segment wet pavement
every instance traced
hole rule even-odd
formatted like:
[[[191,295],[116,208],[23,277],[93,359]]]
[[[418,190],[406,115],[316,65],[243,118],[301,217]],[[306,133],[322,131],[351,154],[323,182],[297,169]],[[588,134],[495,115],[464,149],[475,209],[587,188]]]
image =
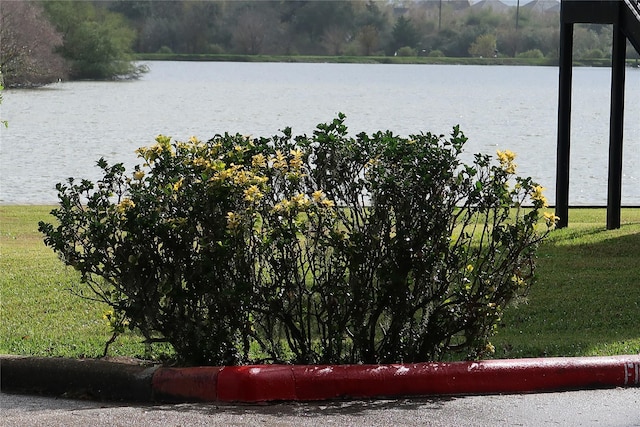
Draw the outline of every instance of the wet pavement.
[[[621,427],[640,426],[640,388],[619,388],[613,389],[530,394],[422,398],[383,400],[306,403],[295,402],[264,405],[224,405],[208,403],[173,404],[128,404],[0,393],[1,426],[11,427],[16,426],[110,426],[280,426],[284,427],[331,426],[537,426],[612,426]]]

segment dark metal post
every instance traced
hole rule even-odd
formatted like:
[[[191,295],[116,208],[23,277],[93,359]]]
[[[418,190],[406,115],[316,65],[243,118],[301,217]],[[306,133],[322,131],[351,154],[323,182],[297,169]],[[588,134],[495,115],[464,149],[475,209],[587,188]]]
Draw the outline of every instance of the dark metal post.
[[[613,29],[612,72],[611,97],[609,152],[608,181],[607,218],[607,229],[613,229],[620,228],[621,217],[622,162],[624,115],[625,66],[626,54],[626,38],[619,23],[614,23]]]
[[[556,182],[556,202],[555,215],[559,217],[557,225],[559,228],[566,227],[568,223],[569,191],[570,149],[570,136],[572,69],[573,27],[573,23],[565,23],[561,13],[560,43],[559,56],[559,95],[558,118],[557,151]]]

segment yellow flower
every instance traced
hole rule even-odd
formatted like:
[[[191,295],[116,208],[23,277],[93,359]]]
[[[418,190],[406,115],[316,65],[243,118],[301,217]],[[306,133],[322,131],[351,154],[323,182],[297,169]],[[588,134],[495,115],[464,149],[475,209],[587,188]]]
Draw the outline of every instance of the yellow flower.
[[[138,181],[142,180],[145,175],[145,172],[140,170],[136,170],[133,175],[134,179],[138,180]]]
[[[282,171],[286,171],[288,168],[288,164],[286,159],[283,153],[279,150],[277,150],[276,153],[275,157],[273,160],[273,167],[278,170]]]
[[[254,155],[252,158],[252,166],[255,168],[262,168],[266,167],[267,164],[265,156],[261,153]]]
[[[227,219],[227,227],[229,230],[233,230],[237,229],[240,224],[240,219],[239,215],[233,212],[228,212],[226,217]]]
[[[502,151],[498,150],[497,152],[497,156],[501,164],[504,164],[509,163],[514,161],[516,157],[515,153],[509,150]]]
[[[557,222],[560,218],[553,213],[549,212],[544,212],[543,214],[547,227],[554,228]]]
[[[124,328],[130,324],[129,320],[123,317],[122,313],[117,313],[111,308],[104,312],[102,317],[107,323],[111,328],[119,330],[121,332],[123,332]]]
[[[312,195],[313,201],[323,206],[324,207],[329,208],[335,206],[335,203],[331,200],[329,200],[323,192],[322,190],[318,190],[312,193]]]
[[[300,193],[295,196],[291,200],[298,208],[303,209],[304,209],[310,205],[310,201],[307,195],[305,194]]]
[[[222,144],[220,142],[216,142],[208,146],[208,148],[207,152],[210,157],[214,157],[214,156],[218,155],[218,154],[222,148]]]
[[[290,209],[292,204],[290,200],[284,199],[276,204],[273,208],[274,213],[275,212],[288,212]]]
[[[314,202],[318,203],[322,201],[325,197],[325,196],[322,190],[317,190],[312,193],[312,197],[314,201]]]
[[[265,176],[253,175],[251,181],[252,183],[261,184],[266,184],[268,181],[268,177]]]
[[[240,170],[239,167],[233,169],[237,172],[233,175],[233,181],[234,183],[242,186],[243,185],[247,184],[250,180],[250,176],[248,172],[243,170]]]
[[[172,155],[176,155],[171,144],[171,138],[163,135],[158,135],[156,138],[156,144],[149,147],[142,147],[136,150],[136,154],[140,157],[144,159],[149,163],[153,162],[161,156],[164,151],[168,152]]]
[[[181,150],[186,151],[190,150],[193,144],[190,144],[186,142],[177,142],[176,144],[177,148]]]
[[[377,158],[373,158],[369,160],[368,160],[365,166],[367,168],[371,168],[379,164],[380,162],[381,161]]]
[[[471,264],[469,264],[466,266],[466,270],[468,274],[469,273],[473,272],[474,268],[475,267]]]
[[[526,284],[526,282],[518,275],[513,275],[511,278],[511,280],[516,286],[521,287],[525,286]]]
[[[485,351],[490,354],[496,353],[495,352],[495,348],[493,344],[489,342],[490,343],[487,343],[485,347]]]
[[[158,155],[165,151],[170,152],[168,153],[172,155],[176,155],[171,144],[171,137],[163,135],[158,135],[156,138],[156,144],[151,147]]]
[[[113,309],[109,309],[104,311],[102,318],[108,322],[109,323],[111,323],[111,319],[114,317],[114,313]]]
[[[170,143],[171,139],[171,137],[165,135],[159,134],[155,139],[158,144],[165,147],[168,147]]]
[[[144,158],[148,150],[148,147],[141,147],[137,149],[136,148],[135,152],[139,157]]]
[[[545,188],[539,185],[537,185],[533,187],[531,194],[532,199],[537,200],[542,199],[540,198],[544,197],[543,193],[545,189]]]
[[[517,165],[514,162],[516,155],[515,153],[509,150],[502,151],[498,150],[497,152],[497,156],[501,166],[504,169],[506,173],[511,174],[515,174]]]
[[[303,153],[299,149],[295,149],[290,151],[290,156],[291,154],[292,158],[289,163],[290,167],[293,169],[300,169],[303,163],[302,159]]]
[[[137,148],[136,153],[140,158],[144,159],[147,163],[151,163],[157,159],[158,158],[158,154],[156,152],[153,147],[142,147],[138,149]]]
[[[132,208],[135,207],[135,204],[131,199],[125,198],[118,204],[116,208],[119,213],[123,213],[127,210]]]
[[[192,161],[192,164],[197,167],[209,168],[212,167],[211,162],[201,157],[198,157]]]
[[[537,185],[533,187],[533,188],[530,195],[532,200],[540,202],[543,207],[547,207],[548,206],[548,202],[546,198],[543,193],[545,189],[545,188],[539,185]]]
[[[244,191],[244,199],[249,202],[253,203],[260,200],[263,196],[263,194],[260,190],[257,185],[252,185]]]
[[[247,182],[248,179],[245,174],[238,175],[239,166],[231,164],[229,168],[223,169],[217,169],[221,166],[224,166],[224,162],[220,162],[221,164],[216,165],[214,161],[214,168],[217,172],[212,179],[216,181],[225,181],[231,179],[234,184],[239,184],[241,185]]]
[[[173,184],[173,191],[176,192],[182,187],[184,180],[185,179],[181,177],[178,181]]]

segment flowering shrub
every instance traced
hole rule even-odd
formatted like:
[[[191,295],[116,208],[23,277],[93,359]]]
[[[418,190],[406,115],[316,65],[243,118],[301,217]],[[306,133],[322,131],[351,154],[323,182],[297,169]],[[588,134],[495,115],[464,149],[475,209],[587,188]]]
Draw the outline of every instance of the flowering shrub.
[[[160,135],[153,146],[137,150],[143,162],[128,176],[122,166],[98,162],[105,176],[95,184],[86,180],[57,184],[61,206],[52,212],[60,224],[39,223],[46,241],[66,263],[75,267],[94,294],[113,308],[112,317],[128,327],[139,329],[149,342],[168,340],[184,364],[233,364],[253,362],[334,363],[382,363],[438,360],[457,352],[474,359],[493,350],[489,342],[506,304],[526,291],[533,281],[536,247],[558,218],[542,212],[547,202],[538,183],[516,176],[515,154],[499,151],[497,164],[487,155],[477,155],[469,166],[459,160],[466,139],[456,126],[449,138],[422,133],[404,138],[387,131],[349,137],[342,113],[332,123],[319,125],[313,135],[293,137],[288,127],[278,137],[258,138],[224,134],[205,141],[174,142]]]

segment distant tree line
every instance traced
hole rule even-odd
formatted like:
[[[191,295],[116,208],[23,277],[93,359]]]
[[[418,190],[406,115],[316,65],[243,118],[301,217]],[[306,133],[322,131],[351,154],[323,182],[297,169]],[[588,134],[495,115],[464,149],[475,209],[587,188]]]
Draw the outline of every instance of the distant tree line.
[[[545,56],[557,56],[559,29],[559,16],[557,12],[544,14],[521,8],[518,15],[518,31],[516,31],[516,7],[496,13],[490,8],[476,9],[472,7],[459,8],[460,2],[442,1],[412,1],[396,2],[363,0],[359,1],[221,1],[211,2],[189,1],[156,2],[140,1],[108,1],[102,6],[123,14],[138,31],[135,46],[137,52],[268,54],[279,55],[398,55],[403,47],[404,55],[426,55],[433,53],[451,57],[466,57],[475,55],[468,49],[480,37],[489,35],[495,38],[495,44],[488,53],[493,55],[496,49],[503,55],[512,56],[536,48]],[[606,44],[611,40],[599,40],[600,28],[584,30],[592,36],[578,42],[578,49],[607,49]]]
[[[528,7],[498,8],[471,6],[465,1],[391,1],[369,0],[345,1],[148,1],[113,0],[73,2],[61,1],[0,3],[0,62],[7,86],[37,84],[65,78],[88,78],[97,79],[135,76],[142,71],[131,64],[131,53],[148,53],[282,55],[413,56],[483,57],[492,56],[557,58],[559,41],[559,12],[538,12]],[[574,32],[574,57],[579,58],[605,58],[610,56],[611,30],[602,25],[578,25]]]
[[[36,86],[66,79],[95,79],[128,78],[138,76],[145,69],[132,63],[133,44],[138,35],[126,17],[99,2],[43,1],[2,1],[0,5],[0,67],[7,87]]]

